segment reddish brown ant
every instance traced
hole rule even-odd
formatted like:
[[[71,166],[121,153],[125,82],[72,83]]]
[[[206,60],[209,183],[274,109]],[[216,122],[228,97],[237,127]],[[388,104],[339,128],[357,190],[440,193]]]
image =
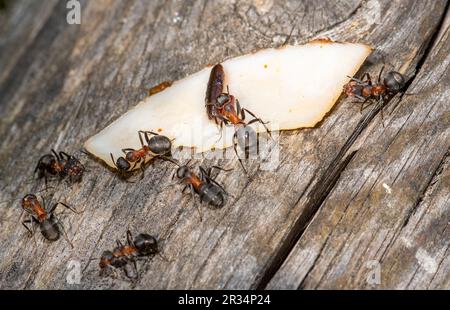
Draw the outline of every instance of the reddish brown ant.
[[[120,240],[116,241],[117,246],[111,251],[108,250],[103,252],[101,256],[99,266],[103,272],[104,268],[123,269],[127,277],[131,279],[137,279],[138,276],[136,260],[140,258],[158,254],[161,257],[165,260],[167,260],[160,252],[156,238],[148,234],[142,233],[136,236],[133,241],[131,232],[128,229],[127,234],[127,244],[124,246]],[[137,276],[135,277],[130,276],[126,268],[128,263],[132,263]]]
[[[205,98],[208,117],[216,122],[220,126],[222,135],[222,130],[223,124],[227,125],[231,124],[235,126],[236,130],[233,136],[233,144],[234,150],[245,173],[248,173],[237,151],[237,144],[243,149],[247,158],[250,149],[258,149],[257,133],[250,125],[256,122],[261,123],[271,138],[271,134],[265,123],[253,113],[247,109],[240,106],[239,100],[230,94],[227,85],[227,93],[223,93],[224,80],[225,76],[222,65],[218,64],[212,68],[207,87],[206,98]],[[250,122],[245,122],[246,112],[254,118]]]
[[[75,182],[79,182],[82,178],[83,174],[86,170],[83,164],[74,156],[61,151],[58,153],[53,149],[51,149],[52,154],[46,154],[41,157],[38,162],[34,171],[34,173],[38,173],[38,179],[44,178],[46,185],[48,176],[58,176],[61,178],[68,176],[71,181]]]
[[[202,215],[199,207],[195,202],[195,194],[199,195],[201,204],[203,201],[214,209],[221,209],[225,204],[227,195],[229,195],[223,187],[216,180],[210,176],[213,168],[224,171],[231,171],[231,169],[224,169],[217,166],[213,166],[206,170],[202,167],[199,167],[199,175],[193,172],[191,168],[187,165],[179,165],[175,160],[170,160],[178,166],[176,173],[177,178],[182,181],[185,185],[182,191],[183,194],[186,189],[190,189],[193,201],[199,213],[200,219],[202,221]],[[175,174],[171,177],[174,178]]]
[[[365,103],[371,100],[376,100],[381,108],[381,116],[383,120],[383,107],[386,100],[391,96],[401,91],[405,84],[405,80],[403,75],[395,71],[391,71],[387,73],[382,82],[381,83],[381,78],[384,67],[384,65],[379,73],[378,78],[376,83],[373,83],[369,74],[370,73],[365,73],[361,79],[358,79],[351,77],[351,81],[344,86],[344,92],[347,96],[356,98],[361,100],[361,112],[364,108]]]
[[[121,150],[125,155],[125,157],[119,157],[116,162],[111,152],[110,155],[112,160],[117,169],[123,174],[132,171],[139,163],[142,171],[141,180],[144,175],[144,168],[145,159],[149,156],[153,158],[158,157],[164,158],[171,153],[172,143],[170,139],[165,136],[155,133],[151,131],[139,131],[138,133],[140,142],[141,144],[141,148],[137,150],[130,148],[125,148]],[[143,135],[147,144],[146,146],[143,140]],[[149,137],[150,134],[153,137]]]
[[[30,234],[30,236],[34,236],[35,226],[37,223],[44,238],[50,241],[55,241],[59,239],[62,232],[62,234],[73,249],[73,246],[66,234],[64,228],[54,214],[54,212],[58,205],[62,205],[75,213],[81,213],[63,202],[56,202],[50,209],[46,210],[45,200],[42,197],[42,205],[35,194],[28,194],[21,199],[21,208],[30,215],[30,219],[22,221],[22,224]],[[31,228],[26,224],[32,224]]]

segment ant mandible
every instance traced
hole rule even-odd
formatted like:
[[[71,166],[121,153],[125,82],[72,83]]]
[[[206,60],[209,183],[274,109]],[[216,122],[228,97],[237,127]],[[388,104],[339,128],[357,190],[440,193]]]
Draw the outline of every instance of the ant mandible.
[[[30,219],[22,221],[22,224],[30,234],[30,236],[34,236],[36,223],[38,225],[44,238],[50,241],[55,241],[59,239],[62,232],[62,234],[73,249],[73,245],[68,238],[62,225],[53,213],[59,204],[67,208],[73,212],[79,214],[79,212],[70,206],[62,202],[55,203],[50,209],[46,210],[45,200],[42,197],[42,205],[35,194],[28,194],[21,199],[21,208],[30,215]],[[31,228],[26,224],[32,224]]]
[[[132,170],[139,164],[142,171],[141,180],[144,176],[144,166],[145,160],[147,156],[156,157],[160,157],[164,158],[171,153],[172,143],[170,139],[166,136],[160,135],[151,131],[138,131],[138,134],[141,145],[141,148],[137,150],[130,148],[125,148],[121,150],[125,155],[125,157],[119,157],[116,162],[111,152],[110,155],[112,160],[115,166],[120,172],[120,173],[124,174]],[[147,144],[145,145],[143,140],[143,135]],[[150,134],[153,137],[149,137]]]
[[[102,253],[99,265],[102,271],[106,268],[123,269],[127,277],[131,279],[137,279],[138,276],[136,260],[142,257],[146,257],[157,254],[165,260],[167,260],[160,252],[156,238],[148,234],[144,233],[139,234],[134,239],[129,229],[127,232],[127,244],[124,246],[120,240],[116,240],[117,246],[111,251],[107,250]],[[128,263],[132,263],[136,272],[136,277],[131,277],[128,273],[126,266]]]
[[[401,91],[405,84],[405,78],[401,73],[394,71],[389,71],[385,76],[381,83],[381,77],[384,69],[384,65],[379,73],[378,78],[376,83],[373,83],[369,74],[370,73],[365,73],[361,79],[357,79],[352,77],[348,77],[351,79],[344,87],[344,92],[347,96],[356,98],[361,100],[361,112],[364,108],[365,103],[371,100],[376,100],[381,108],[381,116],[383,120],[383,106],[388,97],[392,96]]]
[[[83,174],[86,170],[83,164],[74,156],[61,151],[58,153],[53,149],[51,149],[52,154],[46,154],[41,157],[38,162],[34,171],[34,173],[38,173],[38,179],[44,178],[46,186],[48,176],[59,176],[61,179],[69,175],[69,179],[74,182],[79,182],[82,178]]]
[[[226,199],[225,199],[228,194],[224,188],[216,180],[210,176],[213,168],[224,171],[231,171],[231,169],[224,169],[217,166],[213,166],[206,170],[200,166],[199,169],[199,175],[193,172],[188,163],[185,165],[180,165],[176,162],[172,160],[178,167],[176,174],[177,178],[182,181],[185,185],[182,191],[183,194],[186,189],[190,189],[193,200],[199,214],[201,222],[202,220],[202,215],[199,207],[195,202],[195,194],[199,195],[201,204],[203,202],[215,209],[220,209],[225,205]]]
[[[225,75],[221,64],[217,64],[212,68],[207,87],[205,102],[208,117],[216,122],[220,127],[222,135],[222,126],[231,124],[235,126],[235,131],[233,137],[233,147],[241,166],[247,175],[248,173],[237,151],[237,145],[244,149],[247,158],[250,149],[258,149],[257,136],[256,132],[250,125],[256,122],[261,123],[271,138],[271,134],[265,123],[253,113],[247,109],[240,106],[239,100],[230,94],[227,85],[227,93],[223,93],[223,88]],[[250,114],[253,118],[250,122],[245,122],[246,113]]]

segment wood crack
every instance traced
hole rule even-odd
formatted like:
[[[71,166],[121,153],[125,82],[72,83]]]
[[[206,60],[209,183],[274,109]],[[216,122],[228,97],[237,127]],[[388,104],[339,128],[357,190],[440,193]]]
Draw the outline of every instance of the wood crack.
[[[329,168],[325,170],[331,173],[325,173],[323,177],[319,180],[316,183],[308,195],[308,200],[303,211],[293,226],[293,227],[285,239],[281,244],[280,249],[271,261],[263,274],[252,286],[253,288],[260,289],[264,289],[272,277],[279,269],[297,242],[300,238],[326,198],[330,193],[339,179],[341,174],[358,151],[354,151],[343,160],[343,161],[336,165],[336,161],[333,161]]]

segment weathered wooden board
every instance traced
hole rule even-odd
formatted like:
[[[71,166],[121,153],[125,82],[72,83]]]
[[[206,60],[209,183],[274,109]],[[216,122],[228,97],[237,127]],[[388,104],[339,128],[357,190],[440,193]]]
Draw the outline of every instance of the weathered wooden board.
[[[448,167],[450,142],[450,73],[448,69],[450,63],[449,24],[445,24],[443,35],[438,39],[408,90],[406,95],[395,99],[385,111],[385,127],[375,124],[368,127],[353,143],[348,152],[356,152],[333,190],[329,193],[315,217],[304,232],[286,260],[269,283],[268,288],[415,288],[419,289],[436,288],[449,288],[450,263],[448,256],[450,237],[448,229],[450,221],[450,184]],[[379,281],[375,281],[374,272],[379,272]]]
[[[65,1],[37,6],[41,13],[26,17],[27,24],[36,26],[36,34],[25,35],[18,20],[29,4],[18,0],[0,19],[0,60],[0,91],[0,163],[0,201],[18,198],[43,186],[29,181],[37,159],[52,147],[75,152],[87,138],[105,126],[145,96],[147,88],[164,80],[176,80],[218,61],[265,47],[279,46],[288,39],[291,44],[302,43],[316,37],[329,36],[334,39],[369,43],[378,49],[364,68],[375,76],[384,61],[410,77],[407,92],[419,93],[413,96],[396,96],[386,107],[383,129],[376,107],[359,114],[359,107],[348,100],[341,100],[327,118],[316,128],[282,133],[280,139],[280,162],[272,171],[256,161],[250,167],[252,179],[246,178],[235,160],[197,160],[196,164],[210,165],[215,163],[235,169],[218,177],[233,196],[224,208],[217,211],[204,208],[201,222],[189,196],[181,194],[181,186],[170,185],[173,168],[170,163],[158,162],[148,168],[144,179],[136,184],[126,183],[101,164],[81,155],[90,170],[80,184],[69,186],[63,182],[50,192],[54,201],[61,199],[85,211],[80,216],[66,211],[59,214],[74,245],[72,250],[63,239],[50,245],[38,236],[36,247],[20,224],[18,201],[1,204],[0,288],[257,288],[366,287],[364,265],[367,260],[381,259],[382,287],[417,287],[448,288],[448,234],[443,219],[448,213],[448,164],[444,158],[449,146],[448,97],[448,31],[436,38],[448,6],[447,1],[291,1],[283,2],[269,1],[113,1],[82,1],[82,25],[67,25]],[[98,276],[97,259],[88,265],[89,258],[98,258],[103,250],[112,248],[116,239],[123,238],[128,227],[134,232],[148,232],[160,237],[163,253],[172,260],[167,262],[156,257],[145,263],[140,261],[141,279],[134,284],[124,279]],[[73,267],[71,262],[84,268],[80,284],[72,284],[66,279]],[[408,263],[400,264],[397,258],[409,255],[413,256]],[[387,184],[392,191],[388,196],[382,183]],[[10,63],[2,60],[12,54]]]

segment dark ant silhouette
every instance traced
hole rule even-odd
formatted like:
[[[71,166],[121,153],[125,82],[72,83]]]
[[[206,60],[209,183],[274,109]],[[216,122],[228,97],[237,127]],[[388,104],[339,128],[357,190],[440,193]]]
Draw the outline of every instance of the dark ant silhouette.
[[[70,206],[62,202],[55,203],[51,208],[47,210],[45,201],[43,197],[41,197],[42,201],[42,205],[35,194],[28,194],[21,199],[21,208],[30,215],[30,219],[22,221],[22,224],[30,234],[30,236],[34,236],[35,230],[35,225],[39,226],[41,232],[45,239],[51,241],[55,241],[59,239],[61,234],[63,234],[65,239],[73,249],[73,245],[68,238],[62,225],[53,213],[59,204],[67,208],[73,212],[79,214],[79,212]],[[32,224],[31,228],[26,224]]]
[[[34,171],[34,173],[38,173],[38,179],[44,178],[46,186],[47,185],[48,177],[51,176],[59,176],[61,179],[68,176],[70,181],[75,182],[81,181],[83,175],[86,170],[84,166],[75,156],[67,154],[66,152],[61,151],[58,153],[53,149],[51,149],[52,154],[46,154],[41,157],[38,162]]]
[[[186,189],[190,189],[193,200],[199,214],[201,222],[202,220],[202,216],[201,211],[195,201],[195,194],[198,194],[201,203],[205,202],[209,206],[214,209],[220,209],[226,204],[226,196],[229,195],[225,189],[216,180],[210,176],[213,168],[223,171],[231,171],[231,169],[226,169],[216,166],[211,167],[206,170],[200,166],[199,169],[199,174],[194,173],[192,169],[188,166],[189,162],[185,165],[181,165],[174,160],[169,160],[178,166],[176,173],[177,178],[186,185],[181,192],[184,193]],[[172,178],[172,180],[175,176],[175,173]]]
[[[130,279],[137,279],[139,275],[138,274],[137,265],[136,261],[144,257],[152,256],[157,254],[162,258],[167,261],[169,260],[161,254],[158,245],[156,238],[148,234],[144,233],[139,234],[134,239],[129,229],[127,232],[127,242],[124,246],[120,240],[116,240],[117,246],[111,251],[107,250],[102,253],[99,265],[102,271],[106,268],[119,269],[123,269],[126,276]],[[136,277],[130,276],[126,267],[131,262],[135,271]]]
[[[171,152],[172,144],[171,140],[167,137],[150,131],[140,131],[138,132],[141,148],[137,150],[130,148],[125,148],[121,150],[125,155],[125,157],[119,157],[116,162],[111,152],[110,155],[115,166],[119,171],[123,175],[131,171],[139,164],[142,172],[141,179],[144,177],[145,161],[148,156],[152,158],[159,157],[166,159],[166,156],[170,156]],[[144,137],[147,144],[144,144],[143,137]],[[152,137],[148,136],[152,134]]]
[[[401,91],[401,90],[405,85],[405,79],[403,75],[395,71],[389,71],[381,82],[381,77],[384,69],[384,65],[379,73],[378,78],[376,83],[373,83],[369,74],[370,73],[365,73],[361,79],[358,79],[351,77],[351,81],[344,86],[344,92],[347,96],[356,98],[361,100],[361,111],[365,108],[364,106],[367,101],[376,101],[381,108],[381,116],[383,120],[383,107],[386,100],[390,97]]]
[[[272,137],[270,132],[266,125],[268,123],[263,121],[253,113],[247,109],[240,106],[239,100],[230,94],[227,85],[227,93],[223,93],[223,85],[225,76],[222,65],[218,64],[212,68],[206,94],[206,102],[207,114],[209,118],[214,120],[220,127],[221,135],[223,124],[228,125],[230,124],[235,126],[235,131],[233,137],[233,147],[242,168],[247,175],[249,175],[237,151],[237,144],[243,149],[247,159],[250,150],[258,150],[258,141],[256,131],[250,125],[257,122],[263,125],[270,138]],[[250,114],[254,118],[248,122],[245,121],[246,113]]]

